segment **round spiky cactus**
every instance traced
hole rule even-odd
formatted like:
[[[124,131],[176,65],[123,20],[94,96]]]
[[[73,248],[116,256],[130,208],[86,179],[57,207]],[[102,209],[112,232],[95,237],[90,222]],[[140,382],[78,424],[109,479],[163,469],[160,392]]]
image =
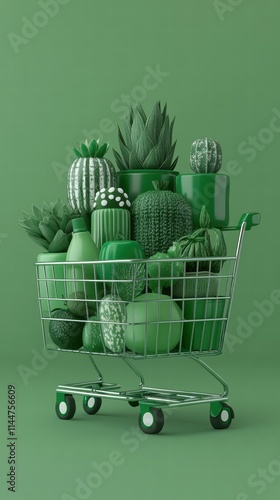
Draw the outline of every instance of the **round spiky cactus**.
[[[214,173],[218,172],[221,167],[222,163],[222,150],[220,144],[216,140],[209,138],[205,137],[205,138],[196,139],[191,145],[190,158],[190,165],[192,169],[195,173]]]
[[[69,203],[74,211],[81,214],[89,214],[93,211],[96,192],[103,188],[108,188],[112,186],[116,186],[116,174],[114,166],[109,160],[104,158],[109,146],[106,142],[100,146],[98,140],[93,139],[91,142],[86,141],[80,144],[80,148],[73,148],[77,158],[70,167],[67,179],[67,191]]]

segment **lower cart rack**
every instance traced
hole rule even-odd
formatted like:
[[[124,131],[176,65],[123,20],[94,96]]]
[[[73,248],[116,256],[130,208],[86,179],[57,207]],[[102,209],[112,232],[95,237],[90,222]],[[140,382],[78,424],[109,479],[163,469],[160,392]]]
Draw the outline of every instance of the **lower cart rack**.
[[[113,383],[105,383],[101,374],[96,364],[92,358],[90,359],[99,375],[98,379],[92,382],[76,383],[58,386],[56,392],[56,413],[59,418],[65,420],[72,419],[76,411],[76,404],[73,396],[83,396],[83,408],[86,413],[93,415],[99,411],[102,403],[102,399],[115,399],[127,401],[132,406],[140,406],[139,423],[139,427],[144,433],[151,434],[159,433],[162,429],[164,425],[164,415],[162,410],[190,405],[210,403],[210,421],[213,427],[217,429],[223,429],[229,427],[234,416],[232,408],[225,403],[228,399],[228,387],[225,381],[211,368],[203,361],[195,356],[188,356],[201,366],[213,377],[220,382],[223,388],[223,393],[218,394],[199,392],[189,392],[181,390],[167,389],[146,386],[142,375],[131,362],[124,358],[124,360],[129,367],[139,377],[139,388],[131,390],[121,391],[121,385]]]
[[[188,259],[165,259],[162,275],[162,261],[153,260],[153,265],[158,266],[158,274],[153,274],[152,282],[149,273],[149,260],[129,260],[82,262],[41,262],[36,264],[38,293],[44,345],[46,349],[83,354],[90,358],[98,379],[89,382],[58,385],[56,392],[56,415],[63,420],[73,419],[76,409],[75,396],[83,396],[83,409],[89,416],[99,412],[103,399],[125,400],[132,406],[139,406],[139,427],[145,434],[158,434],[164,426],[164,411],[169,412],[178,407],[210,403],[210,422],[215,429],[224,429],[229,427],[234,417],[234,412],[228,404],[228,385],[201,357],[214,356],[222,353],[231,308],[244,233],[261,220],[258,213],[249,213],[242,216],[237,226],[222,229],[226,231],[238,230],[239,234],[235,251],[232,256]],[[142,359],[162,358],[185,357],[191,359],[222,385],[221,394],[149,387],[145,384],[143,376],[135,366]],[[138,387],[124,391],[119,383],[106,383],[94,359],[98,356],[115,357],[121,358],[139,379]],[[181,275],[177,274],[179,264]],[[87,330],[87,343],[84,336]],[[157,294],[155,287],[158,282]]]

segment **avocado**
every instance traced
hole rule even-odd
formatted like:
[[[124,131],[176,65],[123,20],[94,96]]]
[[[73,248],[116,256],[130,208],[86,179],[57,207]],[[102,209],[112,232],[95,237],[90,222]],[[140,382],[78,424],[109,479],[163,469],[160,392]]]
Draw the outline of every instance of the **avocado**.
[[[76,350],[83,346],[82,338],[82,334],[84,323],[80,318],[68,310],[62,309],[54,309],[51,314],[51,320],[49,324],[49,332],[51,340],[61,349]]]

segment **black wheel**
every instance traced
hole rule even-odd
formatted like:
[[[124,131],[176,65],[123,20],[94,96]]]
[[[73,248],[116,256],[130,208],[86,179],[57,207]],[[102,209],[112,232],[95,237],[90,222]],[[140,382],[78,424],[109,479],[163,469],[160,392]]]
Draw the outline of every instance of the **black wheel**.
[[[75,401],[72,395],[68,394],[66,394],[63,401],[59,402],[61,403],[56,402],[55,409],[57,415],[59,419],[67,420],[72,419],[74,415],[76,410],[76,406]]]
[[[128,401],[128,403],[131,407],[135,407],[139,406],[139,401]]]
[[[159,433],[162,429],[164,425],[164,415],[161,409],[155,408],[150,408],[142,414],[140,412],[139,419],[139,426],[142,431],[147,434],[155,434]]]
[[[86,413],[90,415],[94,415],[95,414],[98,412],[100,408],[102,403],[102,399],[98,397],[90,396],[84,396],[83,401],[83,408]]]
[[[234,412],[232,408],[228,405],[226,403],[222,403],[222,408],[220,412],[217,416],[212,416],[210,411],[210,421],[213,428],[218,429],[225,429],[229,427],[234,417]]]

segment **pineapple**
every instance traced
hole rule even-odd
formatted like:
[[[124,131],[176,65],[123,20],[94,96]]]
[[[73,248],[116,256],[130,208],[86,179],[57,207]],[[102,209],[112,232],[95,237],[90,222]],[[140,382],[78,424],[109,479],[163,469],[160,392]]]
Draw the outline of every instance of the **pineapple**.
[[[134,108],[131,106],[129,115],[124,121],[124,136],[119,128],[118,136],[120,149],[122,157],[114,149],[113,151],[119,170],[142,169],[174,170],[178,160],[178,157],[173,161],[176,144],[176,140],[172,145],[172,136],[175,117],[171,123],[167,114],[167,106],[165,105],[162,111],[160,102],[156,102],[151,112],[147,117],[141,105],[137,103]]]

